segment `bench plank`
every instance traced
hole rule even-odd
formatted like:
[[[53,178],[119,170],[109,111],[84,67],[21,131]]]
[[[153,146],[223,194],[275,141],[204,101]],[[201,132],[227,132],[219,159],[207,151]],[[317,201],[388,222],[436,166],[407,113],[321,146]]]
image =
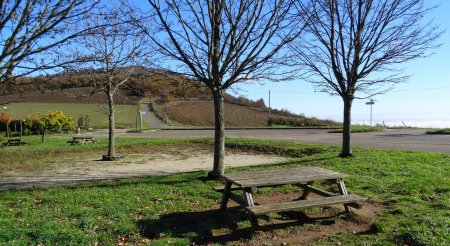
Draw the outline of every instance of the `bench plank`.
[[[284,170],[274,170],[254,172],[225,174],[223,177],[230,181],[237,186],[242,187],[256,187],[277,185],[284,184],[306,183],[312,181],[329,180],[333,180],[342,179],[348,175],[320,168],[314,167],[305,167],[301,168],[297,168],[289,169],[289,173]]]
[[[312,207],[323,206],[338,204],[342,204],[362,202],[367,199],[356,195],[351,194],[349,195],[343,195],[307,200],[303,200],[279,203],[260,205],[245,208],[250,212],[255,215],[266,214],[272,212],[280,212],[306,208]]]

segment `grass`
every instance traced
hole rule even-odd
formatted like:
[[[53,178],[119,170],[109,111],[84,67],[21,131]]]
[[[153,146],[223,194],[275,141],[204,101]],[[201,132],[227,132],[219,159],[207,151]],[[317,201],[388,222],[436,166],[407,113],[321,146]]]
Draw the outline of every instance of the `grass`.
[[[372,132],[377,132],[386,130],[384,129],[386,128],[379,126],[371,127],[369,126],[352,126],[351,132],[354,133]],[[338,129],[336,130],[330,130],[329,133],[343,133],[343,129]]]
[[[251,243],[248,230],[250,225],[244,213],[232,213],[228,216],[220,216],[209,207],[220,203],[220,194],[212,192],[211,187],[220,183],[205,179],[206,172],[193,172],[178,175],[109,181],[44,189],[35,189],[0,193],[0,244],[15,245],[41,244],[48,245],[93,245],[98,242],[105,246],[122,244],[179,245],[216,243],[221,244],[230,241],[236,243]],[[226,170],[230,172],[310,166],[317,166],[349,174],[346,183],[349,191],[383,204],[387,207],[373,223],[370,232],[357,234],[341,233],[317,244],[328,245],[449,245],[450,241],[450,156],[446,154],[394,150],[354,149],[355,157],[343,159],[337,157],[338,148],[331,146],[303,145],[298,143],[265,141],[248,139],[227,139],[227,148],[292,156],[291,160],[285,163],[266,166],[237,168]],[[105,146],[68,146],[63,144],[63,140],[54,137],[48,146],[33,144],[24,148],[10,148],[0,149],[2,156],[12,156],[58,158],[55,154],[66,155],[75,151],[97,151]],[[118,138],[118,144],[123,150],[136,148],[140,150],[169,146],[201,145],[210,146],[212,140],[207,138],[187,139],[144,139]],[[280,233],[295,233],[315,226],[311,225],[306,227],[298,226],[289,227],[273,232],[275,236]],[[230,230],[236,237],[227,238],[220,235]],[[263,241],[270,244],[271,238]],[[295,189],[289,186],[282,189]]]
[[[426,134],[433,135],[450,135],[450,128],[445,128],[441,129],[434,129],[427,131],[426,130]]]
[[[61,110],[65,113],[73,117],[76,122],[80,114],[89,115],[90,127],[97,128],[107,128],[108,124],[107,109],[107,105],[95,104],[86,104],[64,103],[12,103],[7,106],[8,108],[7,113],[11,115],[13,119],[18,119],[25,118],[27,115],[35,113],[44,114],[56,110]],[[116,128],[130,128],[135,126],[136,122],[136,106],[128,105],[115,105],[116,109]]]

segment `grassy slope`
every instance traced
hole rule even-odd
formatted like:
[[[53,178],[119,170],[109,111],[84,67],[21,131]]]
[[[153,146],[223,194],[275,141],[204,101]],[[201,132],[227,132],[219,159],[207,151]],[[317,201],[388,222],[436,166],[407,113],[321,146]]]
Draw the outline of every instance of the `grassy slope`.
[[[171,176],[112,181],[57,188],[5,192],[0,194],[0,243],[20,245],[28,244],[91,245],[100,242],[105,245],[112,245],[121,243],[167,245],[167,244],[186,245],[192,242],[207,242],[215,238],[210,235],[222,230],[232,230],[236,233],[244,233],[250,226],[245,216],[230,216],[213,224],[192,223],[187,231],[179,230],[173,226],[178,221],[202,215],[217,216],[216,212],[210,214],[200,211],[211,205],[219,203],[221,195],[211,191],[211,187],[217,185],[217,182],[204,180],[205,172],[195,172]],[[349,191],[386,204],[387,208],[373,224],[371,232],[360,234],[339,234],[320,244],[364,245],[448,245],[450,241],[450,186],[450,156],[445,154],[406,151],[354,149],[355,157],[347,159],[336,158],[338,149],[334,147],[307,145],[285,142],[273,142],[244,139],[227,139],[227,148],[250,150],[286,155],[296,157],[284,164],[261,167],[251,167],[227,170],[231,172],[272,168],[285,168],[307,166],[318,166],[350,174],[346,181]],[[53,154],[66,154],[74,149],[63,144],[64,139],[56,139],[48,146],[33,145],[22,148],[12,148],[1,155],[30,158],[25,156],[35,153],[34,158],[52,158]],[[121,138],[117,141],[122,148],[131,148],[136,145],[143,149],[158,146],[183,144],[212,144],[212,139],[185,140],[181,139],[164,140],[160,139],[127,139]],[[283,229],[279,233],[302,230],[300,226]],[[77,146],[79,150],[87,147]],[[14,163],[15,158],[8,158]]]
[[[107,106],[103,104],[86,104],[64,103],[12,103],[7,105],[8,109],[7,112],[15,119],[23,118],[30,114],[35,113],[44,114],[50,111],[57,110],[61,110],[65,113],[71,116],[76,120],[80,114],[89,115],[90,122],[90,126],[94,128],[107,128],[108,124],[107,111]],[[135,126],[136,110],[136,106],[128,105],[116,105],[116,128],[129,128]]]

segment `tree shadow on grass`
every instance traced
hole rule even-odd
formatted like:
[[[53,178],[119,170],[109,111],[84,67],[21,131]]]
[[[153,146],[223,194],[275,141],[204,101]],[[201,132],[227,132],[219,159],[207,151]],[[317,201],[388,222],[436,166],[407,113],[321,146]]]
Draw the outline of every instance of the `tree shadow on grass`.
[[[152,239],[162,239],[166,236],[184,238],[188,238],[197,244],[218,243],[222,244],[231,241],[236,241],[247,238],[251,238],[252,234],[251,228],[239,229],[238,223],[248,220],[247,215],[238,211],[235,207],[226,212],[215,209],[211,210],[192,212],[179,212],[167,214],[162,216],[158,219],[152,220],[140,220],[136,222],[140,230],[141,236]]]
[[[253,239],[256,234],[250,226],[248,214],[244,213],[239,207],[233,207],[224,212],[217,209],[193,212],[179,212],[167,214],[162,216],[158,219],[152,220],[147,219],[137,221],[137,225],[140,229],[141,236],[154,240],[163,239],[166,237],[188,238],[193,243],[202,245],[214,243],[221,244],[225,244],[229,242],[236,242]],[[301,226],[307,224],[327,224],[334,220],[338,215],[312,218],[300,211],[278,213],[280,214],[274,223],[272,217],[267,215],[259,216],[259,224],[258,231],[270,231],[276,229],[285,229],[291,226]]]

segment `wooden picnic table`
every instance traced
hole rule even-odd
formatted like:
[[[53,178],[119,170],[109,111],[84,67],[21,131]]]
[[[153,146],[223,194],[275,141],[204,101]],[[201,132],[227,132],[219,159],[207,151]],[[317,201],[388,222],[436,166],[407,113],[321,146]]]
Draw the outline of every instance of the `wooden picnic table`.
[[[359,203],[365,200],[365,198],[348,193],[343,179],[348,175],[316,167],[305,167],[301,168],[297,168],[250,172],[226,174],[222,176],[225,180],[225,187],[216,191],[222,191],[223,195],[221,205],[221,210],[225,211],[230,198],[243,206],[249,214],[251,223],[253,228],[257,228],[258,226],[256,215],[301,209],[311,207],[317,207],[338,204],[344,204],[345,212],[351,213],[350,207],[360,208]],[[268,187],[284,185],[287,184],[300,185],[304,190],[297,200],[288,202],[266,204],[260,205],[254,203],[253,195],[258,187]],[[339,194],[337,194],[322,190],[312,186],[313,182],[326,181],[332,182],[338,185]],[[311,191],[323,197],[307,200],[307,197]],[[238,190],[243,191],[243,197],[232,192]]]
[[[28,143],[23,141],[22,142],[21,138],[10,138],[8,139],[7,140],[7,141],[2,143],[3,146],[16,146],[25,145]]]
[[[72,144],[70,145],[81,144],[79,145],[84,144],[88,142],[94,143],[98,143],[98,141],[92,136],[73,136],[71,141],[68,142]]]

